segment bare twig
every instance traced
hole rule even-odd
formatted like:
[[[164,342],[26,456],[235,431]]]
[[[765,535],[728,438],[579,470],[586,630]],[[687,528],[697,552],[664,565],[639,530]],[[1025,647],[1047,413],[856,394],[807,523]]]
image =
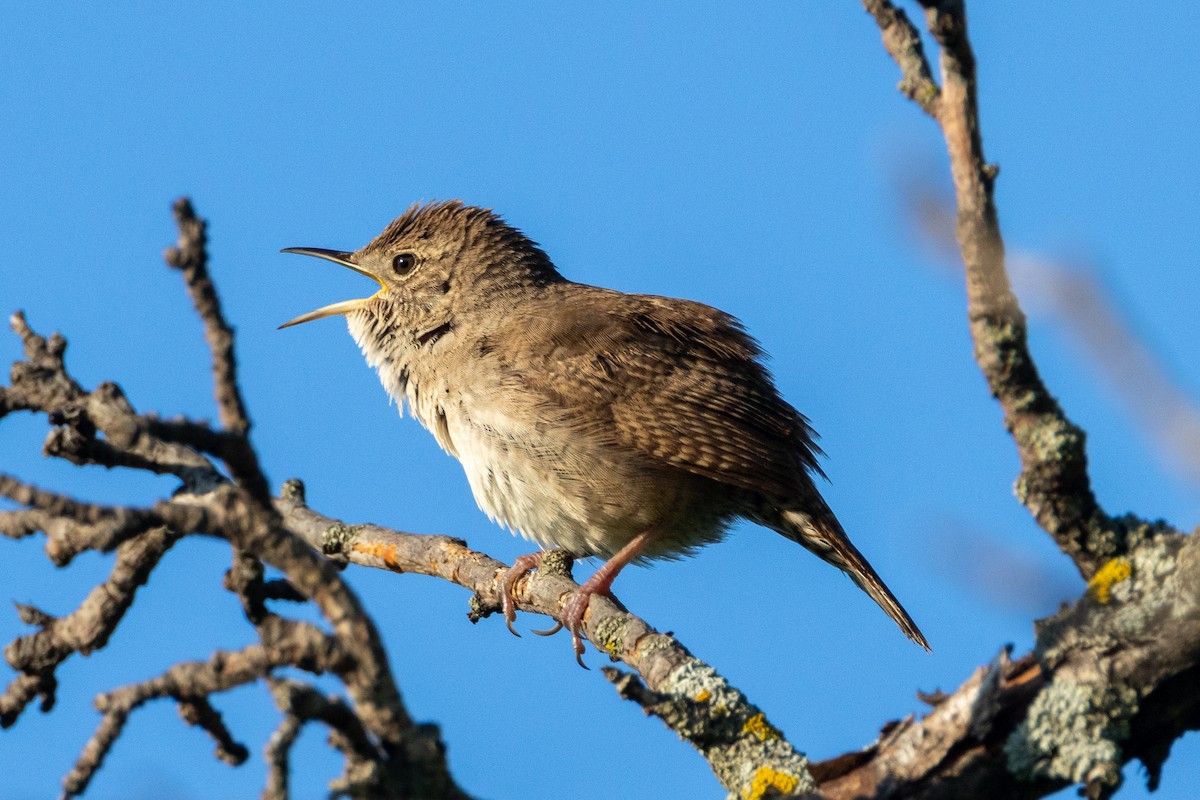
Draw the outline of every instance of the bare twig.
[[[93,590],[76,611],[62,618],[45,616],[35,621],[42,629],[36,633],[16,639],[5,648],[4,654],[8,664],[21,673],[0,698],[0,727],[10,727],[34,696],[42,696],[44,711],[54,704],[55,669],[74,652],[85,655],[104,647],[131,604],[138,589],[145,584],[151,572],[168,549],[181,537],[166,528],[155,528],[119,545],[113,569],[108,579]]]
[[[23,341],[26,360],[12,365],[12,385],[0,388],[0,412],[27,411],[44,413],[56,428],[51,431],[44,446],[44,454],[62,457],[78,465],[95,464],[107,467],[123,466],[178,476],[190,492],[202,492],[225,481],[209,460],[190,448],[155,436],[150,429],[149,419],[138,415],[115,383],[103,383],[88,393],[67,373],[64,360],[67,341],[57,333],[48,340],[36,334],[29,326],[23,314],[19,312],[11,317],[10,324]],[[96,439],[99,432],[104,434],[104,440]]]
[[[177,705],[181,717],[187,724],[204,729],[213,739],[216,744],[216,755],[218,759],[233,766],[237,766],[245,762],[248,756],[248,750],[244,745],[236,741],[226,726],[219,712],[212,706],[207,697],[179,698]]]
[[[204,324],[205,336],[211,352],[215,394],[223,428],[233,436],[227,443],[223,458],[235,477],[257,501],[269,507],[270,493],[267,481],[258,462],[257,454],[249,443],[250,420],[237,381],[233,331],[224,318],[216,291],[208,272],[206,242],[206,223],[196,215],[189,199],[181,198],[175,202],[173,209],[180,234],[177,246],[166,250],[164,257],[169,265],[181,271],[194,305]]]
[[[285,716],[267,746],[266,757],[269,767],[267,785],[263,794],[264,799],[287,797],[289,751],[304,723],[319,722],[329,727],[329,743],[344,754],[345,760],[344,774],[331,785],[331,790],[353,796],[378,784],[378,770],[374,747],[353,710],[337,697],[327,697],[309,686],[285,679],[271,679],[269,683],[277,706]]]
[[[179,230],[179,239],[177,245],[166,250],[163,257],[168,265],[182,272],[188,291],[205,327],[205,337],[213,356],[213,374],[218,406],[223,428],[236,435],[243,436],[250,430],[249,417],[237,381],[233,331],[224,318],[216,291],[208,272],[207,253],[206,223],[196,215],[189,199],[183,196],[174,202],[173,211]]]
[[[264,750],[264,758],[268,767],[267,781],[262,794],[262,800],[288,800],[289,793],[290,751],[304,724],[303,720],[287,713],[270,737]]]
[[[903,10],[897,8],[888,0],[863,0],[866,10],[873,16],[881,31],[885,48],[900,67],[903,75],[898,89],[922,108],[930,116],[937,120],[939,113],[940,89],[933,77],[918,31]]]
[[[103,715],[103,719],[73,768],[64,779],[64,797],[77,796],[84,791],[122,731],[130,713],[149,700],[170,697],[180,703],[185,721],[202,726],[215,737],[219,749],[228,748],[226,755],[244,757],[244,748],[236,744],[222,723],[204,711],[208,696],[267,677],[274,668],[302,661],[328,667],[330,654],[325,635],[310,626],[298,624],[292,630],[296,635],[279,642],[274,646],[252,645],[238,651],[220,651],[204,662],[185,662],[174,666],[156,678],[121,688],[97,698],[96,705]]]
[[[142,509],[86,503],[24,483],[0,472],[0,495],[28,507],[20,511],[0,512],[0,533],[12,538],[20,538],[40,530],[47,534],[47,554],[57,566],[65,566],[78,554],[86,550],[110,551],[125,541],[160,524],[160,519],[153,513]]]

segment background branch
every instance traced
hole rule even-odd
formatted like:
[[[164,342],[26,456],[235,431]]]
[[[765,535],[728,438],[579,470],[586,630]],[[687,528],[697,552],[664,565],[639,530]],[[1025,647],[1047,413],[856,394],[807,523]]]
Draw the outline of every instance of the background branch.
[[[225,320],[215,288],[208,272],[206,223],[196,215],[189,199],[185,197],[174,202],[173,211],[179,231],[178,245],[165,251],[164,257],[168,265],[181,271],[194,306],[204,325],[205,337],[212,356],[212,369],[216,400],[222,425],[229,435],[223,438],[222,456],[235,477],[258,502],[269,505],[270,492],[266,478],[259,465],[257,455],[249,443],[250,421],[237,379],[233,330]]]
[[[923,1],[929,30],[940,47],[941,94],[935,118],[943,132],[949,156],[957,207],[957,238],[965,267],[968,313],[976,360],[1004,412],[1005,425],[1016,440],[1022,464],[1016,492],[1042,528],[1053,537],[1062,551],[1070,556],[1085,579],[1092,577],[1104,562],[1124,552],[1123,525],[1104,514],[1092,493],[1087,467],[1084,431],[1071,422],[1041,379],[1028,348],[1026,320],[1009,285],[993,189],[998,169],[984,158],[978,111],[975,60],[968,35],[964,3]]]
[[[983,158],[974,59],[962,0],[921,0],[930,32],[940,47],[941,94],[932,115],[942,129],[948,150],[957,206],[956,236],[966,272],[968,314],[976,359],[1004,412],[1005,424],[1017,443],[1022,465],[1016,494],[1089,582],[1089,592],[1072,606],[1038,625],[1035,653],[1011,665],[1006,654],[988,670],[978,672],[924,720],[888,727],[878,745],[813,767],[824,791],[834,797],[944,797],[1039,797],[1072,783],[1081,783],[1088,798],[1109,797],[1121,784],[1120,766],[1135,753],[1143,758],[1155,785],[1170,738],[1200,725],[1193,702],[1178,706],[1179,686],[1195,691],[1200,639],[1196,600],[1200,586],[1196,541],[1161,522],[1150,524],[1132,515],[1112,519],[1101,510],[1090,486],[1082,430],[1070,421],[1041,379],[1028,348],[1025,318],[1010,288],[993,189],[998,169]],[[907,77],[912,71],[911,47],[896,46],[897,29],[910,41],[916,33],[896,23],[891,3],[863,1],[883,32],[885,47]],[[1171,726],[1154,725],[1164,715],[1176,721]],[[914,747],[926,757],[910,759]]]
[[[270,677],[275,668],[290,666],[316,674],[333,672],[347,688],[360,732],[351,736],[349,723],[340,719],[339,735],[357,746],[347,750],[347,769],[360,776],[353,792],[365,796],[465,798],[450,777],[436,728],[414,723],[403,707],[375,626],[334,566],[284,529],[273,507],[259,496],[267,484],[246,434],[249,427],[234,373],[232,329],[223,321],[206,265],[204,226],[184,200],[175,204],[182,242],[167,258],[183,271],[212,346],[218,401],[226,431],[200,434],[201,425],[184,421],[167,424],[137,413],[115,383],[88,392],[66,372],[64,337],[41,338],[17,313],[12,326],[24,343],[26,360],[13,366],[11,386],[0,388],[0,416],[17,411],[41,412],[54,426],[46,451],[75,463],[139,469],[182,477],[183,488],[150,508],[108,507],[87,503],[0,474],[0,493],[25,508],[0,514],[0,530],[14,538],[47,531],[49,556],[62,566],[81,551],[118,549],[112,576],[93,591],[76,612],[59,620],[27,606],[21,616],[42,630],[11,642],[4,654],[18,675],[0,699],[0,721],[11,726],[34,697],[41,696],[44,711],[53,707],[57,666],[74,652],[86,654],[106,645],[136,594],[173,542],[193,531],[229,541],[236,558],[225,585],[238,594],[261,643],[233,652],[219,652],[208,661],[178,664],[157,678],[103,694],[96,702],[105,716],[63,785],[67,796],[83,792],[124,728],[128,715],[149,699],[174,697],[186,722],[209,731],[223,760],[239,764],[247,756],[210,700],[212,694]],[[266,608],[268,599],[312,600],[332,628],[328,634],[308,623],[285,619]],[[231,484],[192,444],[218,452],[237,481]],[[263,562],[280,569],[286,580],[263,581]]]

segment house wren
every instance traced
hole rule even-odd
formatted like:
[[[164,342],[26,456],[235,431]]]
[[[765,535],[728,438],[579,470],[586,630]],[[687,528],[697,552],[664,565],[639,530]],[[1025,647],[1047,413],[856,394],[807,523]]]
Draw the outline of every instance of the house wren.
[[[813,432],[805,418],[782,399],[761,360],[759,347],[735,318],[701,303],[655,296],[629,294],[567,281],[536,244],[491,211],[453,201],[412,206],[364,247],[352,253],[304,247],[283,250],[330,260],[374,279],[381,287],[372,297],[337,303],[295,318],[282,327],[340,314],[388,393],[432,433],[441,447],[461,462],[478,505],[492,518],[546,548],[562,548],[579,557],[602,556],[608,560],[564,605],[560,622],[570,631],[577,658],[583,652],[580,631],[591,595],[608,594],[616,574],[630,562],[682,557],[722,537],[735,518],[744,517],[784,535],[845,572],[920,646],[929,647],[916,625],[847,536],[814,485],[812,474],[821,474]],[[515,614],[511,594],[517,580],[541,561],[540,553],[520,558],[503,578],[504,614],[511,630]]]

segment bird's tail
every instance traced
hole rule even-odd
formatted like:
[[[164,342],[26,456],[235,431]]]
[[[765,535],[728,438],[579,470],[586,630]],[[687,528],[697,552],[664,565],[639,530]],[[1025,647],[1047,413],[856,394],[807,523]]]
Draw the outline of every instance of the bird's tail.
[[[929,644],[913,620],[863,556],[850,541],[839,522],[822,501],[818,501],[822,507],[815,515],[793,510],[780,510],[776,524],[770,526],[782,534],[803,546],[827,562],[841,569],[890,616],[907,636],[927,651],[931,651]]]

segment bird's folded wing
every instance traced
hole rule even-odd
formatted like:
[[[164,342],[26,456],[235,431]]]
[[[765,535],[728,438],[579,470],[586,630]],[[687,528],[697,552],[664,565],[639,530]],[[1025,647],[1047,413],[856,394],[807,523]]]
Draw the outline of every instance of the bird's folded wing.
[[[688,301],[640,295],[622,295],[595,288],[595,302],[573,296],[569,310],[556,306],[550,314],[528,316],[528,348],[545,366],[522,377],[523,383],[557,411],[558,418],[578,426],[580,435],[595,436],[663,464],[784,501],[811,487],[809,472],[820,472],[814,435],[805,418],[780,397],[760,359],[760,348],[733,317],[710,307]]]

